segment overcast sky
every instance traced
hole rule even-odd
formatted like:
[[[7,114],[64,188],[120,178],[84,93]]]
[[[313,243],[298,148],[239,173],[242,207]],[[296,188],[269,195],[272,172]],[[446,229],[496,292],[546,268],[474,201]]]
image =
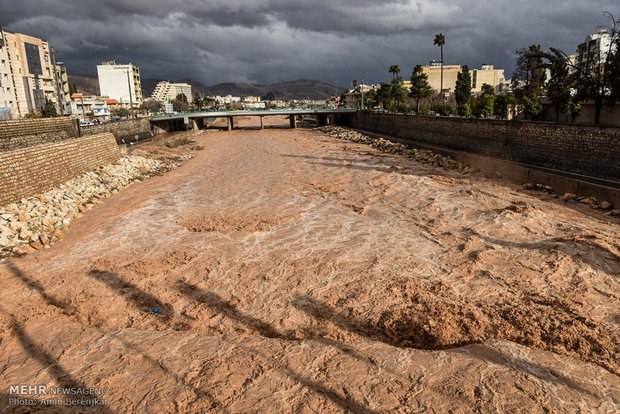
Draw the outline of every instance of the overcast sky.
[[[515,49],[538,43],[545,49],[553,45],[571,54],[587,34],[608,23],[601,11],[608,10],[620,19],[620,7],[617,0],[411,0],[307,0],[176,0],[0,0],[0,24],[7,30],[24,33],[47,39],[59,52],[58,59],[64,61],[70,73],[95,73],[97,64],[104,60],[114,59],[119,63],[131,62],[140,66],[142,77],[175,80],[191,78],[209,85],[227,81],[266,83],[309,78],[349,87],[352,79],[375,83],[392,79],[387,70],[390,65],[399,64],[403,78],[408,79],[414,64],[425,64],[440,57],[439,47],[433,45],[434,35],[440,32],[445,35],[444,60],[446,64],[468,64],[472,69],[486,63],[505,69],[508,78],[514,69]]]

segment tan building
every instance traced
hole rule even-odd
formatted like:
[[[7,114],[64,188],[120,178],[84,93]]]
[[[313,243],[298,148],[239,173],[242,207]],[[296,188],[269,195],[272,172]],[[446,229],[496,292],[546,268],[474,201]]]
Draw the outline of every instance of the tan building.
[[[496,93],[501,93],[504,80],[504,69],[494,69],[494,65],[489,65],[483,64],[481,69],[477,69],[471,70],[472,86],[472,93],[481,92],[483,84],[488,84],[494,87]]]
[[[476,93],[482,90],[482,84],[486,83],[492,85],[495,89],[496,93],[501,93],[504,80],[504,69],[494,69],[493,65],[488,65],[484,64],[480,69],[474,69],[470,71],[472,82],[472,93]],[[461,65],[444,65],[443,70],[443,86],[444,92],[448,95],[454,93],[458,76],[462,69]],[[439,93],[441,82],[441,66],[439,62],[432,61],[429,66],[423,66],[423,73],[428,74],[428,82],[433,90]],[[407,89],[412,85],[410,81],[402,82]]]
[[[179,94],[184,93],[189,103],[193,100],[192,94],[191,85],[184,83],[175,83],[164,81],[157,83],[152,95],[151,98],[162,103],[167,103],[171,101],[176,98]]]
[[[51,48],[46,40],[19,33],[15,33],[0,29],[0,34],[2,39],[0,57],[0,71],[2,71],[2,88],[4,88],[4,99],[0,101],[3,106],[5,101],[9,102],[12,94],[13,104],[9,107],[14,118],[22,117],[29,113],[38,112],[45,104],[46,98],[55,103],[59,112],[68,108],[68,102],[66,94],[61,93],[65,90],[62,80],[66,78],[66,69],[57,65],[56,76],[54,69],[54,58],[51,54]],[[65,103],[59,105],[58,100]],[[66,91],[68,95],[68,83]],[[8,63],[8,73],[6,70]]]
[[[11,68],[9,62],[9,56],[7,48],[5,45],[4,35],[0,31],[0,120],[12,119],[18,117],[17,101]]]

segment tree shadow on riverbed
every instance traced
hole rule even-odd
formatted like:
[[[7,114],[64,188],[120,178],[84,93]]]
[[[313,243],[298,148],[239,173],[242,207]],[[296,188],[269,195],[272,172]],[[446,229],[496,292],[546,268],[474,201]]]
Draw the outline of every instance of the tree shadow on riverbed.
[[[25,352],[48,373],[51,378],[55,383],[54,386],[62,388],[86,388],[94,386],[96,384],[84,384],[75,378],[61,366],[59,362],[35,343],[12,315],[8,313],[0,306],[0,312],[9,318],[9,327],[13,336],[16,338]],[[99,406],[97,407],[89,408],[89,412],[94,412],[107,414],[112,412],[105,406]],[[67,397],[83,400],[89,400],[94,399],[86,395],[68,395]],[[29,383],[28,385],[38,386],[47,384],[41,383]],[[5,401],[8,406],[8,398],[0,401],[0,405]],[[25,398],[31,398],[35,396],[22,396],[20,397]]]
[[[111,272],[96,269],[91,271],[87,274],[94,279],[102,282],[121,296],[129,303],[136,307],[139,311],[147,313],[153,313],[155,308],[157,308],[157,317],[163,321],[169,321],[173,315],[173,309],[169,304],[165,304],[152,295],[143,291],[134,285],[124,280],[118,275]]]
[[[61,309],[64,313],[68,315],[74,312],[73,307],[68,303],[50,296],[39,282],[27,275],[12,262],[8,261],[6,265],[11,273],[18,279],[24,283],[28,288],[35,291],[39,294],[46,304]]]

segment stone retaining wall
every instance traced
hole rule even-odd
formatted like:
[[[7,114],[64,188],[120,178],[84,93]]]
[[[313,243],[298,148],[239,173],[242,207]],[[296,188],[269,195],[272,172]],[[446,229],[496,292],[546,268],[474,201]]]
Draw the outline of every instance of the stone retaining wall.
[[[81,127],[81,131],[82,135],[90,135],[108,132],[114,135],[118,144],[133,142],[152,136],[150,118],[139,118],[137,119],[126,120],[115,122],[111,122],[98,125]]]
[[[0,121],[0,151],[8,151],[49,142],[54,142],[63,140],[69,138],[74,138],[78,136],[77,122],[74,118],[68,117],[58,117],[56,118],[47,118],[27,119]]]
[[[339,123],[343,125],[410,140],[504,159],[515,162],[611,180],[620,181],[620,129],[548,123],[541,123],[461,118],[384,114],[357,112],[354,116],[340,118]]]
[[[16,201],[24,197],[40,194],[79,175],[115,161],[122,157],[112,133],[106,133],[42,144],[8,151],[0,152],[0,207]]]

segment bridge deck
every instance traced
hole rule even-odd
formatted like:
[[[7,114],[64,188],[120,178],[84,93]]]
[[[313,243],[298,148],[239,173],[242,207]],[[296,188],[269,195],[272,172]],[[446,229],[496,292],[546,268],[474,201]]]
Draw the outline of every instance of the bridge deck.
[[[254,116],[301,115],[314,115],[318,114],[322,115],[337,114],[355,113],[356,109],[335,109],[331,110],[325,109],[302,109],[300,110],[275,110],[253,111],[244,110],[223,112],[219,111],[209,111],[179,114],[173,114],[151,118],[152,121],[158,121],[180,119],[224,117]]]

